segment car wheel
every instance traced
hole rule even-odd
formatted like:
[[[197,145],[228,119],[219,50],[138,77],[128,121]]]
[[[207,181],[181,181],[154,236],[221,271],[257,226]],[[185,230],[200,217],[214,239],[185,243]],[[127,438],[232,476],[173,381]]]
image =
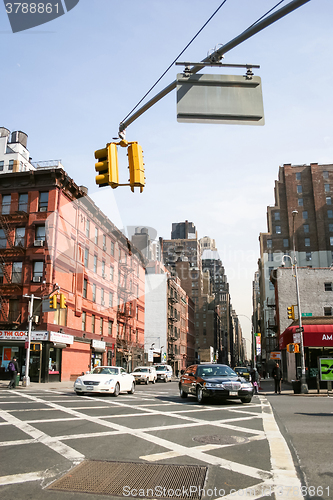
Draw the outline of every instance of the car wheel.
[[[83,392],[79,391],[75,391],[76,393],[76,395],[81,396],[85,395],[84,394]]]
[[[246,397],[241,398],[241,402],[244,403],[250,403],[252,399],[252,397],[250,396]]]
[[[145,381],[145,384],[148,385],[149,384],[149,380],[148,377]]]
[[[185,392],[184,391],[180,385],[180,397],[183,398],[187,398],[188,394]]]
[[[156,379],[154,378],[152,382],[154,385],[156,383]]]
[[[164,378],[164,382],[167,383],[167,378]]]
[[[135,390],[135,384],[133,381],[130,391],[128,391],[128,394],[134,394]]]
[[[197,401],[199,404],[203,403],[204,399],[202,387],[200,386],[198,386],[196,391],[196,395]]]
[[[115,397],[119,396],[120,390],[120,388],[119,383],[117,383],[114,390],[113,396]]]

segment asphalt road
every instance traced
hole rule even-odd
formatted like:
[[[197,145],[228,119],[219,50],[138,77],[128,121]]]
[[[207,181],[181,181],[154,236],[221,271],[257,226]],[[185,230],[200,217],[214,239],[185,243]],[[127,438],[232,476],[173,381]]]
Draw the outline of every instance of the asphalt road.
[[[134,395],[122,394],[117,398],[105,396],[77,396],[69,386],[45,389],[42,385],[10,391],[4,388],[0,392],[0,496],[6,498],[43,500],[84,499],[101,500],[102,496],[78,486],[81,491],[58,491],[47,488],[70,471],[73,477],[76,465],[101,461],[100,475],[91,479],[98,483],[103,482],[103,463],[109,466],[109,462],[125,462],[187,466],[206,466],[207,472],[201,499],[262,498],[303,498],[330,498],[331,478],[328,459],[330,435],[330,398],[299,398],[288,395],[256,395],[250,404],[243,404],[239,401],[209,402],[199,406],[194,398],[181,399],[178,394],[177,382],[138,387]],[[145,492],[123,490],[122,498],[130,497],[171,498],[170,494],[152,496]],[[195,489],[192,495],[183,490],[181,498],[195,498]],[[315,490],[309,491],[309,486],[314,486]]]

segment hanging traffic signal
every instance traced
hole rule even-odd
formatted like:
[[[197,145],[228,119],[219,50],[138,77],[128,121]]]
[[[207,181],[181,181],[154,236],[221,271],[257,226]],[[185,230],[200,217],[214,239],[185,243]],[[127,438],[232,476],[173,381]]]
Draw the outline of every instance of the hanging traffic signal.
[[[288,319],[295,319],[295,306],[293,305],[288,307],[287,306]]]
[[[140,187],[140,192],[142,192],[145,185],[144,169],[143,156],[143,152],[141,146],[137,142],[129,143],[128,150],[129,170],[130,178],[129,180],[132,192],[134,192],[134,187]]]
[[[60,309],[65,309],[66,307],[66,300],[65,295],[61,293],[60,296]]]
[[[49,305],[50,303],[50,308],[53,309],[57,309],[57,296],[56,294],[51,297],[50,298]]]
[[[95,170],[100,173],[98,174],[95,179],[97,185],[101,187],[109,185],[113,188],[117,188],[119,184],[118,163],[117,144],[113,143],[109,143],[105,148],[95,151],[95,157],[98,161],[95,165]]]

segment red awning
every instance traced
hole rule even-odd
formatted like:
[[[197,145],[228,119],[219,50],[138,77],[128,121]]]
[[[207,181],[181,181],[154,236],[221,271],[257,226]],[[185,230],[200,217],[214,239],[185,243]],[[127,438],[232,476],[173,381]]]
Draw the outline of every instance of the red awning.
[[[304,330],[303,335],[303,341],[304,347],[333,347],[333,324],[311,324],[307,325],[303,325]],[[279,341],[279,345],[280,349],[286,348],[286,344],[293,343],[293,335],[298,327],[299,326],[295,325],[287,328],[280,336]]]

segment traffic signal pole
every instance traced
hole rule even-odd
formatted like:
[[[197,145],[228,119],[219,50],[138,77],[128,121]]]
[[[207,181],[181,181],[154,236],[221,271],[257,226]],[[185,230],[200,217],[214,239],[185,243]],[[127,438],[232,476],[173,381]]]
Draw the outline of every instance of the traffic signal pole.
[[[26,387],[30,385],[29,368],[30,364],[30,354],[31,334],[32,326],[33,310],[34,298],[34,294],[31,294],[30,296],[28,318],[28,337],[26,351],[26,357],[25,374],[23,378],[23,386],[25,386]],[[25,295],[25,297],[29,297],[29,296]]]
[[[216,62],[220,61],[223,55],[243,42],[275,22],[298,8],[311,0],[292,0],[291,2],[274,13],[251,26],[242,33],[224,45],[200,62]],[[177,81],[175,80],[144,105],[135,112],[127,119],[120,123],[119,128],[119,135],[121,138],[123,131],[141,115],[177,87]],[[196,73],[202,69],[202,65],[198,65],[191,68],[191,73]]]

